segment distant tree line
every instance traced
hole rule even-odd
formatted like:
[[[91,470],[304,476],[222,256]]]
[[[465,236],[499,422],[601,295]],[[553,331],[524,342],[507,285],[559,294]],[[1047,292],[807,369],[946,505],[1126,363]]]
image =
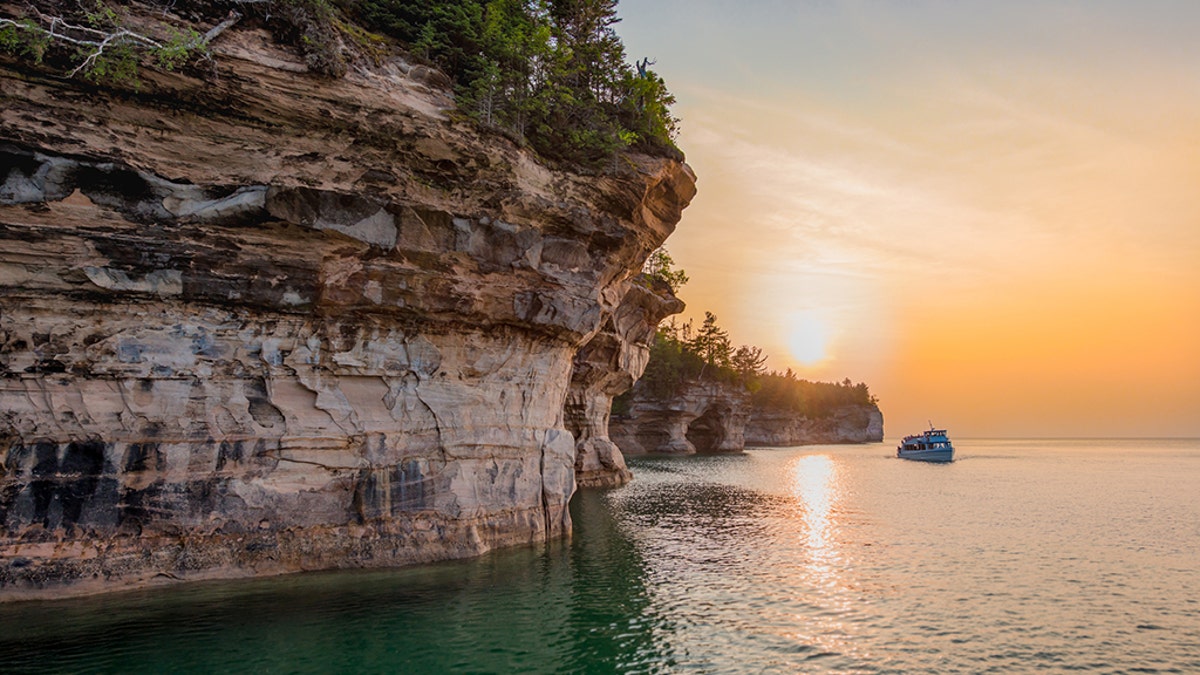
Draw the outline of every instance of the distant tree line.
[[[648,364],[640,382],[655,398],[666,399],[674,395],[685,382],[699,380],[728,383],[753,388],[762,371],[766,359],[759,348],[745,345],[734,348],[726,331],[717,325],[715,315],[706,311],[704,321],[697,329],[691,321],[679,324],[673,320],[659,326],[652,344]]]
[[[704,312],[704,321],[697,328],[691,321],[681,324],[674,319],[659,325],[650,348],[650,359],[637,385],[653,398],[664,402],[677,394],[686,382],[715,382],[744,387],[750,394],[751,405],[756,408],[786,411],[807,417],[828,417],[845,405],[874,405],[878,402],[863,382],[855,384],[848,378],[839,383],[802,380],[789,368],[783,372],[765,370],[767,358],[757,346],[743,345],[735,348],[726,330],[717,325],[717,317],[711,312]],[[675,267],[675,259],[661,246],[647,257],[642,273],[665,282],[675,294],[688,280],[687,273]],[[633,392],[629,391],[613,399],[613,414],[620,415],[628,411],[633,399]]]
[[[638,384],[653,398],[664,401],[677,394],[684,383],[696,381],[718,382],[743,387],[751,394],[751,403],[756,408],[786,411],[813,418],[827,417],[845,405],[875,405],[877,401],[865,383],[854,383],[848,378],[839,383],[817,382],[799,378],[790,368],[783,372],[765,370],[766,358],[759,347],[744,345],[734,348],[726,331],[718,326],[716,316],[706,311],[704,322],[697,328],[690,321],[681,325],[672,320],[659,327],[652,345],[648,365]],[[632,393],[627,393],[614,402],[614,410],[619,413],[626,409]]]
[[[812,418],[828,417],[840,408],[848,405],[876,405],[878,401],[870,392],[866,383],[854,383],[848,378],[839,383],[817,382],[801,379],[789,368],[783,373],[775,371],[760,375],[752,392],[752,405],[758,408],[788,411]]]
[[[875,405],[877,401],[864,383],[853,384],[849,378],[840,383],[815,382],[799,378],[790,368],[783,372],[765,370],[766,357],[760,348],[749,345],[734,347],[727,331],[720,327],[714,314],[705,311],[705,318],[698,328],[690,321],[680,324],[673,319],[657,327],[646,369],[638,382],[638,387],[656,400],[666,400],[678,394],[685,383],[699,381],[717,382],[744,387],[751,395],[754,408],[781,410],[813,418],[829,416],[845,405]],[[667,283],[674,293],[689,280],[686,273],[675,267],[674,261],[665,248],[659,248],[649,256],[642,273]],[[613,413],[618,415],[627,412],[634,392],[626,392],[613,400]]]

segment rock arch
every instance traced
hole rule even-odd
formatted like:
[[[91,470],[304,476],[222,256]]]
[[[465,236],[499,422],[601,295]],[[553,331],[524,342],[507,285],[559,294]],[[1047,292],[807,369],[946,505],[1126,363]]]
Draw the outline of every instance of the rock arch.
[[[683,385],[675,396],[666,400],[657,400],[635,386],[633,403],[627,416],[613,419],[610,424],[610,436],[624,454],[678,454],[743,452],[744,446],[744,432],[750,414],[749,395],[743,387],[723,383],[692,381]]]
[[[714,405],[709,407],[687,425],[685,433],[685,437],[692,445],[697,453],[709,453],[723,446],[728,430],[730,415],[732,411],[727,407],[719,405]]]

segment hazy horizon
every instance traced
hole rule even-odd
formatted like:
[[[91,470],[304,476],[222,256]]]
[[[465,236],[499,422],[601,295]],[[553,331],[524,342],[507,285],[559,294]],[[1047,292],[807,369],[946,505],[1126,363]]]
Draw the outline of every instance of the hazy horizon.
[[[622,0],[618,26],[631,59],[650,57],[678,100],[682,147],[699,177],[699,193],[666,247],[692,280],[680,293],[691,319],[711,310],[736,344],[757,344],[771,357],[766,366],[812,379],[865,381],[880,400],[889,436],[920,431],[931,421],[962,437],[1200,437],[1200,82],[1200,4],[1167,1],[1129,2],[757,2]]]

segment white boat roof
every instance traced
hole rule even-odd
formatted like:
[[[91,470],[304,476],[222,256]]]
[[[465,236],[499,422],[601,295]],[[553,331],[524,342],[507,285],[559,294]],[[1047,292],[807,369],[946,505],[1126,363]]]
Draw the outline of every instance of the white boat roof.
[[[947,437],[947,430],[941,429],[931,429],[921,433],[905,436],[903,440],[907,441],[908,440],[922,438],[928,438],[936,436]]]

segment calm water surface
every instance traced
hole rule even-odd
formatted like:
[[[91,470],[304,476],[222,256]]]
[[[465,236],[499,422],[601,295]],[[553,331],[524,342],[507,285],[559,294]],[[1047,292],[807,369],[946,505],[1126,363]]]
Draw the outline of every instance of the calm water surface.
[[[635,460],[636,482],[615,492],[581,492],[572,503],[577,532],[572,542],[493,554],[475,560],[407,570],[300,575],[263,580],[196,584],[77,600],[0,606],[0,670],[7,672],[700,672],[704,673],[1089,671],[1200,673],[1200,441],[959,441],[959,461],[940,466],[892,459],[891,444],[750,450],[745,456]]]

